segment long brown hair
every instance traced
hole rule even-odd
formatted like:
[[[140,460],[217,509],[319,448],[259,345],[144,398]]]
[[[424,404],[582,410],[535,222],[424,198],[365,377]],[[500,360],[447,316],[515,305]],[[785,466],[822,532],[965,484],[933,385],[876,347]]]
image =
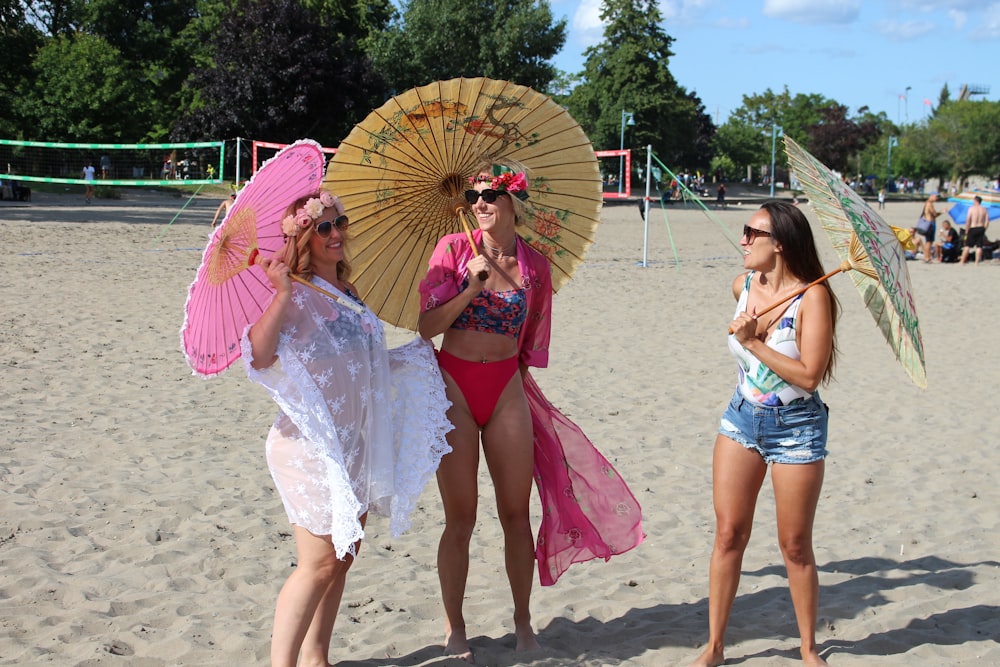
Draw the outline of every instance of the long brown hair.
[[[281,258],[284,263],[289,266],[292,272],[306,280],[310,280],[313,274],[309,242],[316,228],[315,222],[304,228],[300,228],[297,235],[292,237],[286,237],[286,243],[281,253]],[[351,273],[351,265],[346,256],[348,237],[345,229],[341,232],[345,253],[345,258],[337,263],[337,280],[347,281]],[[297,211],[305,205],[307,201],[318,196],[318,192],[297,199],[288,206],[282,216],[295,215]],[[342,205],[339,210],[334,207],[325,207],[324,212],[328,208],[334,208],[338,214],[342,213]]]
[[[811,228],[807,219],[798,207],[785,201],[770,200],[760,206],[770,217],[772,235],[775,242],[781,245],[784,264],[788,271],[804,282],[811,282],[826,274],[819,258]],[[829,292],[831,309],[832,345],[830,360],[823,376],[823,384],[828,383],[833,377],[833,371],[837,354],[836,337],[836,325],[839,309],[839,302],[828,281],[823,281],[820,285]]]

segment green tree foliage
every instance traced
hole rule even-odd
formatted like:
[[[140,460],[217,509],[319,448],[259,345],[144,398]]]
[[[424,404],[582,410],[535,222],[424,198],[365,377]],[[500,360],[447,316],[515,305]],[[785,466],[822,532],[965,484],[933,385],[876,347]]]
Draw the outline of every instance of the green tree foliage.
[[[73,34],[80,28],[85,11],[86,0],[44,0],[38,1],[28,0],[23,3],[26,14],[33,25],[39,26],[46,35],[53,37],[63,35]]]
[[[318,16],[294,0],[240,0],[222,19],[209,46],[214,65],[195,69],[190,82],[192,99],[189,109],[176,125],[172,136],[178,139],[191,140],[245,135],[272,141],[287,142],[307,136],[328,145],[337,145],[355,123],[362,119],[376,102],[381,102],[384,95],[381,80],[372,71],[369,61],[350,38],[337,38],[339,26],[322,24]]]
[[[165,140],[181,103],[181,89],[191,66],[190,46],[182,37],[186,28],[196,16],[197,0],[90,0],[86,6],[85,17],[81,29],[100,36],[119,52],[142,87],[143,95],[137,97],[133,107],[127,110],[133,119],[137,135],[120,139],[155,141]]]
[[[132,112],[140,95],[135,77],[117,50],[99,37],[83,33],[75,35],[61,35],[51,39],[38,51],[32,63],[33,81],[23,86],[13,104],[17,113],[32,130],[24,135],[32,140],[97,142],[115,138],[131,138],[136,132],[136,120]]]
[[[960,183],[970,176],[977,175],[993,176],[1000,173],[1000,134],[996,130],[1000,125],[1000,102],[962,100],[943,103],[926,124],[908,129],[900,143],[898,169],[894,168],[894,172],[908,175],[912,178],[930,178],[948,179]],[[892,162],[897,165],[895,154]]]
[[[625,148],[641,149],[650,144],[656,156],[672,169],[707,167],[711,158],[710,145],[715,129],[699,98],[678,85],[669,70],[670,48],[674,40],[661,29],[662,16],[655,0],[604,0],[601,17],[605,24],[604,41],[586,51],[584,79],[568,96],[566,103],[571,113],[586,131],[597,150],[619,148],[622,140],[622,111],[634,112],[635,127],[625,129]]]
[[[392,3],[388,0],[301,0],[304,6],[316,14],[324,25],[332,26],[337,32],[335,36],[339,39],[345,38],[354,40],[368,52],[374,39],[386,30],[397,13]]]
[[[544,91],[558,73],[550,61],[560,50],[566,39],[566,20],[554,21],[548,0],[483,0],[475,3],[464,0],[410,0],[403,5],[402,16],[372,46],[376,67],[384,76],[391,90],[399,92],[437,80],[481,76],[510,81]]]
[[[866,148],[877,143],[889,122],[884,114],[874,115],[865,107],[858,110],[858,114],[852,117],[847,108],[833,100],[817,94],[791,94],[786,86],[780,94],[768,89],[761,94],[743,95],[743,105],[733,113],[719,131],[716,147],[719,154],[729,156],[742,170],[749,166],[756,169],[770,163],[773,126],[777,126],[826,165],[844,173],[854,172]],[[787,167],[787,159],[779,144],[775,157],[776,167]]]
[[[846,106],[831,102],[821,109],[821,120],[805,128],[808,138],[808,145],[813,155],[826,165],[843,173],[851,173],[853,164],[857,169],[858,160],[864,148],[876,141],[880,135],[877,123],[871,119],[855,120],[848,117],[848,110]]]
[[[32,57],[42,41],[42,34],[28,22],[24,6],[16,0],[0,0],[0,53],[4,54],[4,66],[0,68],[0,137],[21,137],[25,124],[17,119],[14,102],[18,91],[26,89],[33,78],[31,64]]]

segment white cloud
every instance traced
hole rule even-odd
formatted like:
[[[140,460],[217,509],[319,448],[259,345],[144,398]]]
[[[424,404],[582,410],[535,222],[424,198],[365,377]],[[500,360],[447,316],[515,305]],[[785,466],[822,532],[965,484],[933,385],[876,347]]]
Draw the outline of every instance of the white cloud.
[[[737,30],[749,28],[751,24],[748,18],[744,17],[735,18],[723,17],[715,21],[713,25],[721,29],[735,29]]]
[[[929,21],[905,21],[883,20],[876,23],[876,28],[878,32],[888,39],[895,42],[909,41],[923,36],[930,33],[939,27],[934,23]]]
[[[765,0],[763,10],[764,14],[773,18],[783,19],[803,24],[841,24],[852,23],[858,19],[861,8],[861,0]]]
[[[599,42],[603,36],[603,24],[600,18],[602,6],[601,0],[581,0],[571,21],[571,28],[576,40],[583,49]]]
[[[953,26],[956,30],[961,30],[967,22],[968,17],[966,12],[958,10],[949,10],[947,13],[952,22]]]
[[[995,2],[987,7],[983,12],[982,20],[977,23],[970,31],[971,35],[976,39],[989,40],[994,40],[1000,38],[1000,2]]]
[[[975,11],[983,8],[983,0],[899,0],[889,4],[898,6],[901,10],[924,12],[963,10]]]

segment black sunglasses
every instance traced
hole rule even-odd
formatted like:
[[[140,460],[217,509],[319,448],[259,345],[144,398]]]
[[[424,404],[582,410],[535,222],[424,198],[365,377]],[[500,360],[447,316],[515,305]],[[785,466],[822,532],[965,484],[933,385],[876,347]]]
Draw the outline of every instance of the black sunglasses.
[[[463,193],[468,204],[473,205],[477,203],[480,197],[482,197],[483,201],[488,204],[493,204],[499,195],[508,195],[508,193],[504,191],[500,191],[492,189],[485,189],[481,191],[471,190],[467,190]]]
[[[320,237],[325,238],[329,237],[334,226],[340,231],[344,231],[347,227],[349,223],[349,218],[345,215],[339,215],[332,221],[324,221],[316,225],[316,232]]]
[[[767,231],[751,227],[748,225],[744,225],[743,232],[743,238],[745,238],[752,243],[757,237],[771,237],[772,233]]]

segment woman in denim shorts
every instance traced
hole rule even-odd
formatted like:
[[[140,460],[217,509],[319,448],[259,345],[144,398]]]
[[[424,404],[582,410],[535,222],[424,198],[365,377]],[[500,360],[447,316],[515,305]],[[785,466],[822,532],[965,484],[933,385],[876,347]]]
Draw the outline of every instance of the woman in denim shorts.
[[[738,386],[721,420],[713,457],[713,496],[717,522],[710,568],[709,597],[709,644],[691,667],[713,667],[724,664],[724,639],[741,572],[742,559],[750,537],[756,502],[770,463],[775,500],[779,543],[785,564],[800,637],[802,662],[811,667],[827,665],[816,648],[815,631],[818,603],[818,579],[812,544],[812,527],[823,480],[826,449],[828,412],[816,389],[831,377],[835,354],[836,299],[826,282],[801,290],[825,273],[820,262],[808,221],[795,205],[770,200],[751,216],[741,239],[746,272],[733,281],[733,294],[738,303],[734,320],[730,325],[729,347],[738,364]],[[778,302],[782,304],[764,313],[768,306]]]

